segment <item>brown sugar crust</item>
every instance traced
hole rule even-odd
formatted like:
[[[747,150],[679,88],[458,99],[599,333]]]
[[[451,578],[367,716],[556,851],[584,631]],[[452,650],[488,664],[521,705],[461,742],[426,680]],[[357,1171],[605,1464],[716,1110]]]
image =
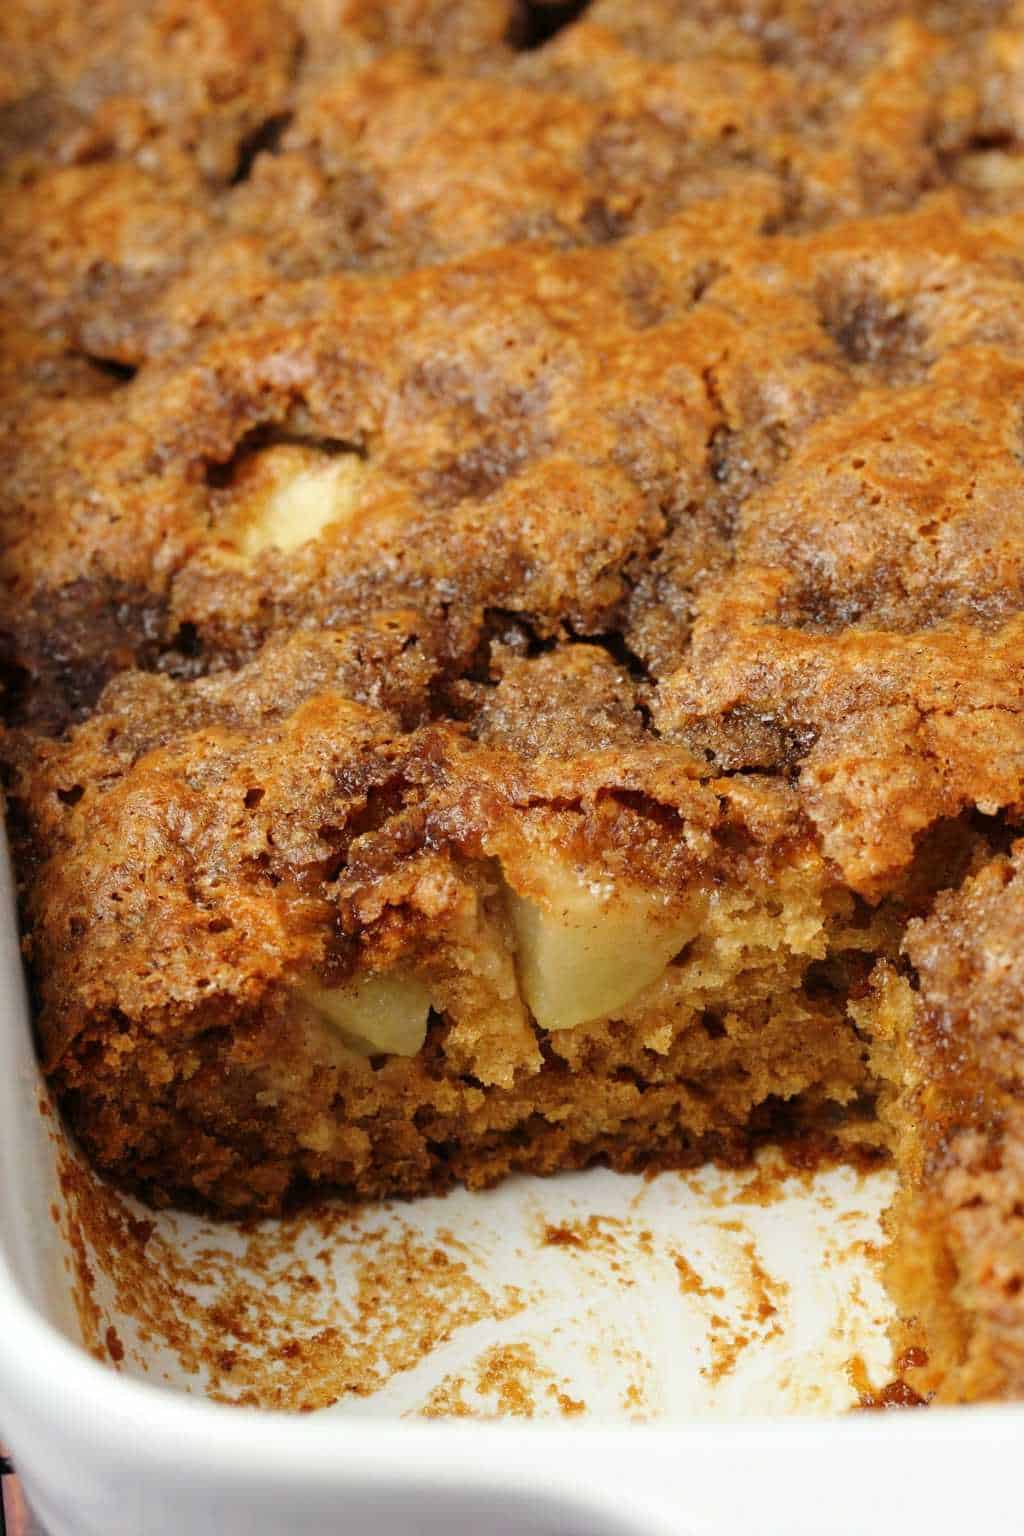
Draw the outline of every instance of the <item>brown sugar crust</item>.
[[[1024,126],[1019,107],[1024,11],[1017,3],[597,0],[568,20],[525,0],[302,0],[13,0],[0,14],[0,623],[10,812],[43,1054],[80,1138],[99,1165],[150,1195],[267,1212],[313,1185],[376,1195],[492,1181],[509,1170],[742,1156],[757,1137],[811,1127],[837,1145],[885,1144],[902,1169],[891,1283],[928,1337],[918,1388],[959,1398],[1020,1392],[1013,1034],[1020,855],[1008,851],[1024,813]],[[664,937],[642,988],[594,1016],[544,1023],[529,965],[571,948],[587,898],[624,951]],[[357,1053],[317,1015],[308,995],[410,973],[431,996],[424,1046],[413,1055]]]

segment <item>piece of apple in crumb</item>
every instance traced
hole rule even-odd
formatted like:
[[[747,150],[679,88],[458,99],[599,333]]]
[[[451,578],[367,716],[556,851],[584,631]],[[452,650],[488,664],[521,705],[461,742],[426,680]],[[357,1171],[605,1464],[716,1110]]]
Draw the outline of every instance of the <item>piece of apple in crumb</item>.
[[[300,989],[300,998],[335,1030],[346,1046],[356,1054],[367,1056],[385,1054],[414,1057],[424,1044],[432,995],[423,981],[409,972],[396,971],[358,976],[342,986],[328,988],[309,983]]]
[[[244,558],[251,560],[270,548],[288,552],[319,537],[326,528],[350,521],[356,512],[367,473],[365,463],[355,451],[330,453],[298,444],[278,444],[253,455],[240,469],[230,490],[234,508],[224,531]]]
[[[529,895],[506,886],[506,904],[516,940],[516,964],[523,996],[538,1025],[547,1030],[562,1030],[616,1013],[660,976],[672,958],[694,937],[700,927],[702,908],[700,901],[672,902],[661,891],[580,869],[564,858],[534,852],[529,864]]]

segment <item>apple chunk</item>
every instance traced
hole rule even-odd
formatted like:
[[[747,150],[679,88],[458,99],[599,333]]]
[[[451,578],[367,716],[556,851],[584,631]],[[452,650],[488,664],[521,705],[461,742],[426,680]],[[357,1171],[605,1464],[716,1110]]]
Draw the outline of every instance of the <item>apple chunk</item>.
[[[257,456],[239,478],[236,490],[243,503],[234,533],[240,553],[251,560],[269,547],[288,552],[318,537],[326,527],[346,521],[354,514],[366,473],[363,461],[356,453],[343,453],[330,456],[296,445],[278,445]]]
[[[418,978],[403,971],[358,977],[344,986],[331,988],[309,985],[301,989],[301,998],[336,1031],[350,1050],[364,1056],[384,1054],[412,1057],[422,1048],[426,1035],[431,996],[429,988]]]
[[[530,895],[523,895],[507,886],[506,902],[516,941],[518,974],[523,995],[538,1025],[547,1030],[560,1030],[613,1014],[628,1004],[664,971],[669,961],[691,940],[701,925],[697,904],[670,904],[661,893],[618,879],[592,879],[559,858],[543,858],[530,861]]]

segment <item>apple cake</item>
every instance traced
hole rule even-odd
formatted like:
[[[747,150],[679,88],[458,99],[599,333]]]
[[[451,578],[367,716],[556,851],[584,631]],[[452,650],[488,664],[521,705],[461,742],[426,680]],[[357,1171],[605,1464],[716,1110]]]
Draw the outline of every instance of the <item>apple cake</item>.
[[[745,1158],[763,1140],[896,1161],[889,1285],[916,1338],[907,1380],[943,1400],[1024,1395],[1024,275],[1024,6],[1011,0],[579,0],[8,0],[0,15],[3,768],[41,1052],[72,1129],[99,1169],[147,1196],[246,1216],[325,1189],[378,1199],[604,1162],[623,1169]]]

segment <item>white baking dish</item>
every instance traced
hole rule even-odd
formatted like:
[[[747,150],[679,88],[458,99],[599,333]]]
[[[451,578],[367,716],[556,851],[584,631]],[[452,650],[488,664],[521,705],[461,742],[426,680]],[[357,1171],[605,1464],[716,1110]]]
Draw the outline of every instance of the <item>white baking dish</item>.
[[[245,1295],[269,1297],[257,1336],[235,1343],[240,1365],[190,1371],[189,1348],[217,1334],[208,1310],[265,1238],[165,1216],[126,1272],[97,1250],[70,1261],[65,1239],[74,1226],[58,1177],[68,1154],[57,1120],[42,1113],[18,958],[7,860],[0,872],[0,1173],[0,1427],[49,1536],[262,1536],[309,1532],[680,1533],[849,1533],[1002,1531],[1018,1527],[1017,1455],[1024,1451],[1024,1408],[815,1416],[852,1398],[843,1361],[858,1353],[877,1377],[883,1362],[884,1301],[862,1250],[886,1187],[840,1171],[801,1182],[783,1198],[751,1204],[750,1185],[712,1173],[643,1183],[598,1173],[346,1218],[329,1247],[316,1224],[288,1229],[293,1256],[247,1277]],[[333,1318],[340,1349],[376,1351],[378,1389],[315,1414],[271,1412],[203,1400],[211,1381],[226,1398],[250,1390],[261,1349],[277,1355],[290,1327],[307,1340]],[[366,1253],[395,1257],[402,1244],[463,1275],[475,1298],[516,1295],[515,1304],[471,1307],[445,1303],[430,1347],[397,1345],[394,1318],[345,1334]],[[730,1259],[753,1243],[759,1259],[760,1312],[730,1279]],[[334,1282],[311,1291],[300,1315],[272,1311],[317,1264]],[[435,1305],[438,1280],[371,1299],[398,1309]],[[439,1403],[476,1416],[509,1408],[535,1416],[478,1422],[421,1416]],[[265,1375],[255,1396],[295,1398],[294,1371]],[[92,1270],[85,1329],[72,1291],[86,1261]],[[169,1266],[177,1275],[166,1327],[155,1301]],[[110,1327],[119,1368],[88,1353]],[[203,1268],[186,1298],[179,1268],[203,1253]],[[474,1366],[498,1358],[505,1365],[486,1380]],[[377,1265],[384,1293],[391,1282],[388,1262]],[[667,1262],[684,1251],[701,1269]]]

